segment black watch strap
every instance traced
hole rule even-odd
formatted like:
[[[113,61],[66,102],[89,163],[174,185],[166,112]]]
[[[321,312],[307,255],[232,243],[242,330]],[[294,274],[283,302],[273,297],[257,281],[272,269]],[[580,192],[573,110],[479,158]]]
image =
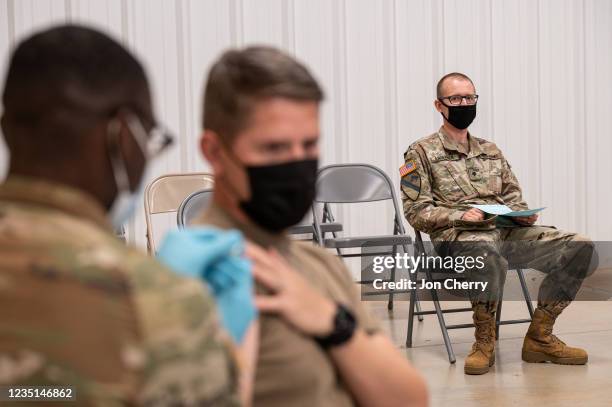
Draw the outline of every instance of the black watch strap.
[[[324,349],[341,345],[349,341],[352,337],[355,331],[357,324],[356,320],[352,312],[344,306],[338,303],[333,322],[333,329],[331,333],[324,337],[315,337],[316,342]]]

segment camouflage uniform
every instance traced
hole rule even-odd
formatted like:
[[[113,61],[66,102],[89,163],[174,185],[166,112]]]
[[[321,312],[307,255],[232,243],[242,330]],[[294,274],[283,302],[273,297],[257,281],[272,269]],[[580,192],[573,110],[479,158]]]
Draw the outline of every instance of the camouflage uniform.
[[[70,188],[25,178],[11,177],[0,187],[0,385],[72,385],[76,387],[77,404],[97,406],[136,405],[238,405],[236,361],[230,344],[220,329],[213,302],[201,282],[177,276],[146,255],[124,245],[115,237],[102,208],[90,197]]]
[[[540,288],[538,298],[540,305],[551,307],[558,314],[575,296],[587,272],[593,250],[593,246],[589,239],[575,233],[564,232],[548,226],[518,226],[503,228],[496,227],[495,218],[491,217],[480,222],[470,222],[459,219],[471,204],[504,204],[514,210],[527,209],[518,181],[500,150],[494,143],[468,135],[469,149],[453,141],[442,129],[438,132],[413,143],[405,153],[405,166],[400,169],[402,198],[405,217],[416,230],[429,234],[439,255],[466,256],[486,255],[484,272],[468,271],[467,276],[471,281],[488,281],[487,292],[471,293],[472,300],[487,302],[500,299],[508,265],[508,257],[514,263],[539,270],[547,274]]]

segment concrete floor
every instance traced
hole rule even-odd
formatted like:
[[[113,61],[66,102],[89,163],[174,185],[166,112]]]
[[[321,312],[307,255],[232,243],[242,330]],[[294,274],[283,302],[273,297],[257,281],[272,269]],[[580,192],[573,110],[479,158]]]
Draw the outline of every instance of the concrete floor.
[[[584,366],[564,366],[549,364],[528,364],[521,360],[522,340],[528,324],[506,325],[501,327],[496,356],[496,364],[489,373],[481,376],[468,376],[463,373],[463,363],[473,341],[473,329],[458,329],[449,331],[457,361],[454,365],[449,364],[436,315],[425,316],[423,322],[415,321],[413,348],[407,349],[405,343],[407,326],[408,302],[395,302],[395,310],[389,314],[383,301],[367,302],[371,310],[383,323],[384,328],[394,341],[427,379],[431,396],[431,407],[451,405],[455,407],[471,406],[532,406],[541,407],[612,406],[612,301],[577,301],[567,308],[555,325],[555,334],[568,344],[585,348],[589,353],[589,363]],[[517,301],[505,301],[502,319],[524,318],[528,315],[525,303]],[[471,313],[445,314],[447,323],[471,323]],[[446,308],[467,306],[462,302],[451,302],[443,304]],[[433,309],[431,303],[423,303],[423,309]]]

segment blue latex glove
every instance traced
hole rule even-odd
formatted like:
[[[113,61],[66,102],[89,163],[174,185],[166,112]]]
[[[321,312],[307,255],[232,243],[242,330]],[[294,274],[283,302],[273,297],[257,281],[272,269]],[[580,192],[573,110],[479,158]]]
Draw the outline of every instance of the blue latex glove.
[[[243,257],[244,249],[244,240],[241,233],[237,231],[223,231],[219,229],[207,227],[200,228],[189,228],[170,232],[166,236],[157,255],[160,260],[176,272],[182,275],[200,278],[204,280],[212,291],[221,314],[222,324],[237,343],[241,342],[247,328],[257,315],[253,299],[253,281],[250,262]]]

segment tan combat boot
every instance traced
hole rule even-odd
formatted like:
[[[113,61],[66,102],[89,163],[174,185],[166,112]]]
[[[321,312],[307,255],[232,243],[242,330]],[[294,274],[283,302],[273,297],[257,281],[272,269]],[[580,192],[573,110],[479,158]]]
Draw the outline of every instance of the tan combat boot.
[[[494,303],[487,304],[483,303],[473,305],[474,314],[473,319],[475,326],[475,335],[476,341],[473,345],[471,351],[465,360],[464,370],[465,374],[478,375],[487,373],[495,361],[495,311],[497,307]]]
[[[556,317],[560,314],[538,307],[534,313],[533,319],[525,337],[522,352],[522,359],[527,362],[535,363],[540,362],[550,362],[558,364],[575,365],[587,364],[588,356],[585,350],[568,346],[562,341],[552,334],[553,327]]]

